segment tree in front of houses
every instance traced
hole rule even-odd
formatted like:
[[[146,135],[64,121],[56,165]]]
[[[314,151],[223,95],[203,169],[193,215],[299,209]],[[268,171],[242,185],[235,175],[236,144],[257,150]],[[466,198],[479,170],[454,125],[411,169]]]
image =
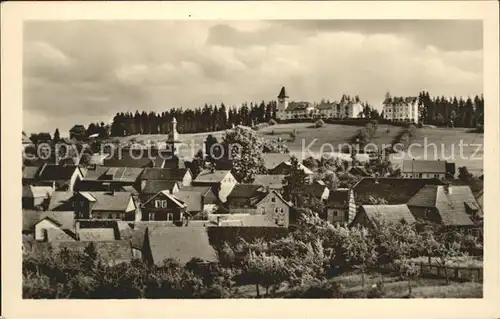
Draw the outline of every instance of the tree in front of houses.
[[[241,183],[252,183],[256,174],[260,174],[265,171],[264,160],[262,155],[263,143],[263,139],[253,130],[239,126],[227,131],[223,138],[222,144],[229,158],[233,163],[233,170],[235,178]]]
[[[361,271],[362,289],[365,285],[365,274],[368,268],[374,265],[377,261],[378,256],[374,239],[365,228],[358,228],[354,227],[349,232],[349,236],[345,238],[348,239],[343,244],[343,249],[346,254],[346,260],[348,265]]]
[[[291,162],[291,166],[289,170],[289,174],[284,178],[283,183],[283,195],[286,200],[291,202],[297,207],[303,207],[305,197],[307,193],[306,189],[307,187],[306,181],[307,175],[304,171],[300,166],[298,159],[294,156],[292,156],[290,162]]]
[[[273,286],[272,292],[282,283],[288,279],[289,273],[285,258],[270,254],[265,253],[267,252],[257,253],[250,250],[244,262],[244,268],[248,275],[256,285],[256,292],[258,299],[260,296],[259,286],[264,286],[266,293],[265,297],[269,297],[269,289]]]

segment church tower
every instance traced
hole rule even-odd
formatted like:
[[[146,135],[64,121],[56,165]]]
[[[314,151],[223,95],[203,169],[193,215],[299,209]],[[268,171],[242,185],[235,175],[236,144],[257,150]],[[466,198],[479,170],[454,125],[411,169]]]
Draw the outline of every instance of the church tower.
[[[169,133],[167,142],[166,140],[167,148],[167,149],[171,150],[172,157],[173,156],[178,156],[179,148],[181,142],[179,138],[179,134],[177,130],[177,122],[175,117],[174,117],[171,122],[170,132]]]
[[[281,120],[286,119],[286,109],[288,108],[289,102],[289,97],[286,92],[285,87],[283,86],[278,96],[277,95],[278,100],[277,107],[277,117]]]

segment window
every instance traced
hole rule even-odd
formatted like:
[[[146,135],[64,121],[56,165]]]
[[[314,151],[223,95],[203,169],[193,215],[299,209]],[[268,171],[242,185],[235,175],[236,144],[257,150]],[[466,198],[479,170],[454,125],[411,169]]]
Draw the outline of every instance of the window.
[[[155,208],[160,208],[161,206],[161,201],[159,200],[155,200]]]
[[[166,200],[162,200],[161,205],[162,208],[167,208],[167,201]]]
[[[149,217],[148,220],[153,221],[155,220],[155,214],[153,213],[149,213]]]
[[[333,211],[333,215],[334,217],[338,217],[338,212],[337,211]]]
[[[276,203],[276,198],[274,197],[272,197],[271,200],[272,203]]]
[[[265,207],[261,207],[261,214],[264,215],[265,213]]]
[[[167,221],[173,221],[173,214],[171,213],[167,213]]]
[[[275,208],[275,213],[279,213],[279,208]]]

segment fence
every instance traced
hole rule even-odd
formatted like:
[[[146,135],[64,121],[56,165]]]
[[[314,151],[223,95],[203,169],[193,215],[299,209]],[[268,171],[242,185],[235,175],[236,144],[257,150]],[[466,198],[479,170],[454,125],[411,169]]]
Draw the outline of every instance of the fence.
[[[467,267],[445,266],[423,263],[416,263],[417,267],[419,267],[419,275],[422,277],[435,277],[444,278],[448,277],[449,280],[465,281],[482,282],[483,280],[483,267]],[[377,270],[384,272],[397,272],[398,270],[397,266],[393,264],[387,264],[383,265],[379,265]]]

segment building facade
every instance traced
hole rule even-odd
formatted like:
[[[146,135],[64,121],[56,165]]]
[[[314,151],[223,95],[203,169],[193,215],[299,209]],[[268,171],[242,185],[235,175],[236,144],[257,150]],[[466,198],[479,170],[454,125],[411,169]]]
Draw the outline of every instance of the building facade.
[[[407,121],[415,123],[419,123],[418,100],[416,97],[393,97],[387,96],[384,102],[383,109],[383,115],[384,119],[392,121]]]

